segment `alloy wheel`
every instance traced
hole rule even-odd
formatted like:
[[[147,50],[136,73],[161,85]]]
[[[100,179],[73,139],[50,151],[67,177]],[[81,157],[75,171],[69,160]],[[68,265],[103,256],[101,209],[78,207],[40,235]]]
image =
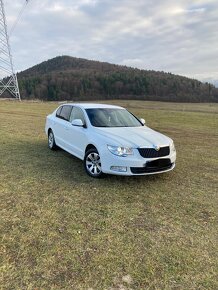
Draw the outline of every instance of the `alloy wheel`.
[[[86,168],[89,173],[93,176],[97,176],[101,175],[102,171],[101,164],[101,162],[99,154],[95,152],[92,152],[88,154],[86,158]]]
[[[53,149],[54,145],[54,137],[53,132],[50,132],[48,138],[48,145],[50,149]]]

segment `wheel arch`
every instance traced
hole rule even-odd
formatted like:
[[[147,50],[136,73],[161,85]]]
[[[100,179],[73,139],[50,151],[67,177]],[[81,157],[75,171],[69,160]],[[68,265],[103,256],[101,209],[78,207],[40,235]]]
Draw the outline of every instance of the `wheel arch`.
[[[87,145],[85,151],[85,155],[87,151],[94,148],[94,149],[98,150],[96,147],[96,146],[91,143]]]
[[[52,130],[50,127],[47,129],[47,134],[49,134]]]

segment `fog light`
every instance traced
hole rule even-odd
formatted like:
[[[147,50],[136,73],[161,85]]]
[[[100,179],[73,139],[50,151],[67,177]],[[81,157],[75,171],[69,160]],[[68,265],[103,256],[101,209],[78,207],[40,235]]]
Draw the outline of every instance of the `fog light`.
[[[113,171],[120,172],[127,172],[127,167],[121,166],[112,166],[109,168]]]

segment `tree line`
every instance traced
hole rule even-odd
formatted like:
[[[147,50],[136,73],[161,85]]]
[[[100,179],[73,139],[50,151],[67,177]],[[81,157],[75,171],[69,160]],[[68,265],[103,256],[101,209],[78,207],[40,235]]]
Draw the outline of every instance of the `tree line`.
[[[66,56],[60,56],[42,63],[18,74],[18,78],[22,99],[36,99],[50,101],[75,100],[118,99],[133,99],[162,101],[185,102],[218,102],[218,89],[211,84],[169,73],[143,70],[105,63]]]

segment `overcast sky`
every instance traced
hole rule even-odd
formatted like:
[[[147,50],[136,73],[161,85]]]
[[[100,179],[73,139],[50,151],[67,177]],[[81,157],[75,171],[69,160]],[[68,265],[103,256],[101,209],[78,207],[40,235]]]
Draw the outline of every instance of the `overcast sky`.
[[[67,0],[30,0],[20,21],[11,35],[11,45],[16,70],[22,70],[48,59],[60,55],[67,55],[125,65],[139,68],[165,71],[196,78],[201,80],[212,79],[218,80],[218,0],[199,0],[193,1],[187,0]],[[9,32],[25,0],[4,0]]]

